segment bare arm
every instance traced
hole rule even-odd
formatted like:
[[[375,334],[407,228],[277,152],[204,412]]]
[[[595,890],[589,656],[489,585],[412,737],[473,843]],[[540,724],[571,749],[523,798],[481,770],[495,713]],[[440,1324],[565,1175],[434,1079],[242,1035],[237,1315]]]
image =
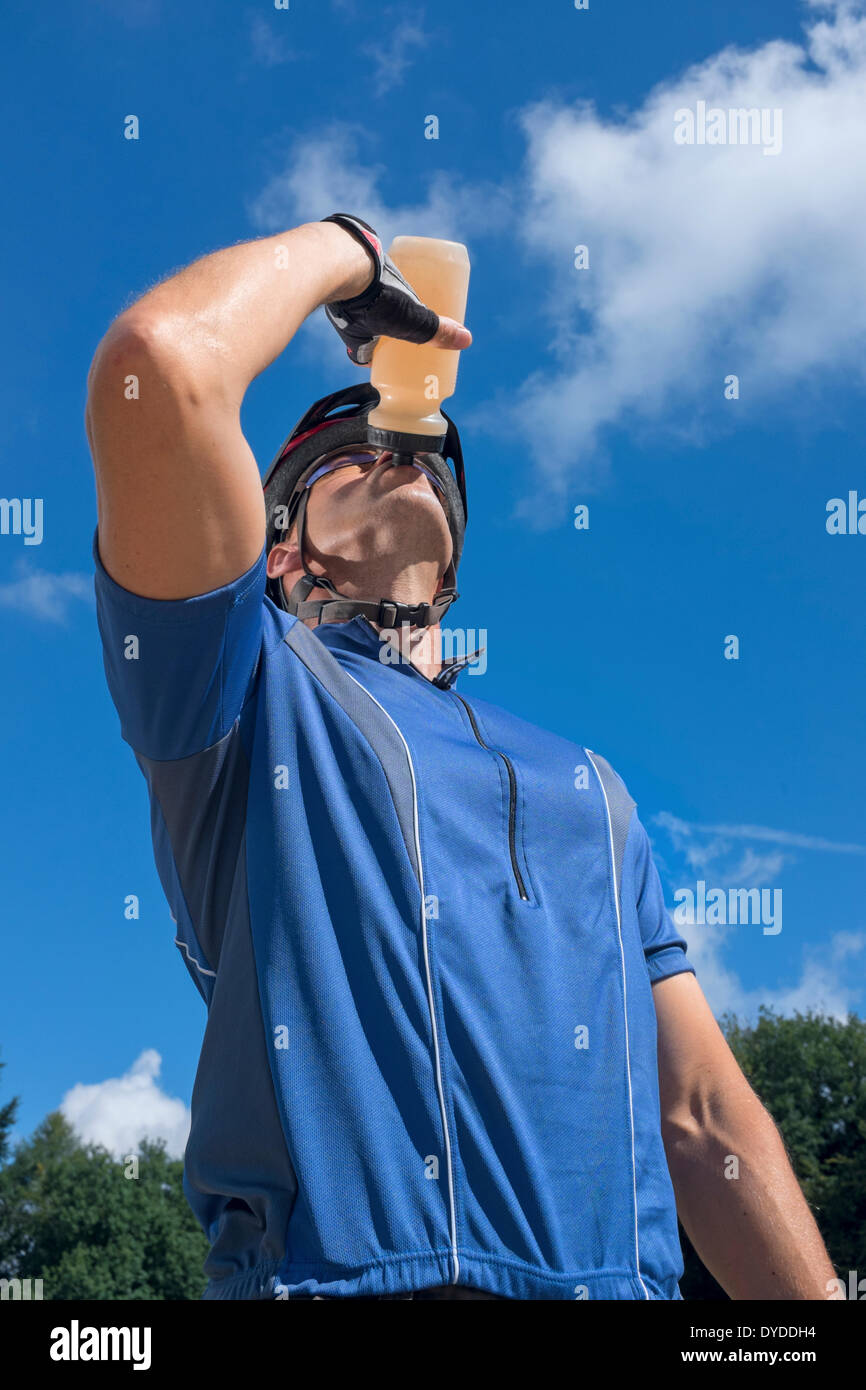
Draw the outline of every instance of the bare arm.
[[[123,586],[146,597],[172,599],[204,593],[234,580],[254,563],[265,541],[265,513],[259,471],[240,426],[240,409],[247,387],[285,348],[305,318],[321,304],[358,295],[372,279],[372,262],[360,244],[335,223],[308,223],[276,236],[236,245],[204,257],[150,291],[115,320],[97,348],[89,374],[86,428],[96,473],[100,555],[108,571]],[[464,346],[460,329],[444,318],[435,341],[440,346]]]
[[[658,1022],[658,1054],[663,1136],[680,1219],[701,1259],[732,1299],[825,1300],[834,1272],[819,1232],[789,1162],[775,1124],[742,1073],[693,974],[681,974],[654,984],[653,992]],[[733,1167],[728,1156],[738,1159],[739,1177],[725,1176]]]

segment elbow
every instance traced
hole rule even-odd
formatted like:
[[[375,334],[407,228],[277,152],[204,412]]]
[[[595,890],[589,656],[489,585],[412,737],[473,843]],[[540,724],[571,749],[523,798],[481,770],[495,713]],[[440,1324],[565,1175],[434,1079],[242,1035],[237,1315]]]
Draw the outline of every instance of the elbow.
[[[132,309],[123,313],[114,320],[97,346],[88,372],[87,387],[86,420],[89,428],[95,415],[105,403],[134,389],[144,367],[155,359],[157,351],[162,351],[159,325],[148,316]]]
[[[667,1155],[692,1156],[701,1151],[727,1149],[742,1143],[745,1135],[765,1134],[768,1130],[777,1131],[771,1116],[745,1078],[740,1076],[727,1078],[727,1085],[698,1085],[662,1115],[662,1137]]]
[[[664,1147],[669,1159],[675,1154],[692,1151],[706,1140],[707,1132],[706,1120],[689,1107],[684,1107],[662,1117],[661,1131]]]
[[[85,419],[89,435],[95,418],[118,402],[141,399],[144,409],[156,399],[155,393],[148,402],[143,386],[158,386],[160,395],[169,390],[192,405],[197,402],[200,384],[208,377],[194,362],[189,345],[189,334],[177,317],[158,314],[135,305],[115,319],[97,346],[88,373]]]
[[[98,345],[91,361],[87,380],[88,398],[97,393],[106,376],[110,376],[134,356],[152,352],[159,339],[159,325],[149,316],[133,309],[120,314],[111,324]]]

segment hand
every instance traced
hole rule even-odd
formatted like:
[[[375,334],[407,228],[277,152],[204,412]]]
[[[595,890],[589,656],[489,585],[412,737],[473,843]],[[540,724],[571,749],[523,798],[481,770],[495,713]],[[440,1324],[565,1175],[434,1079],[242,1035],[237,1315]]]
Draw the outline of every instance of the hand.
[[[380,240],[372,228],[359,218],[343,214],[333,214],[322,221],[334,221],[361,243],[371,259],[374,273],[366,288],[352,298],[329,303],[324,306],[327,317],[345,343],[350,359],[358,365],[369,365],[379,337],[383,335],[416,343],[429,343],[445,349],[460,350],[472,344],[471,334],[464,326],[445,316],[441,317],[424,305],[383,248]]]

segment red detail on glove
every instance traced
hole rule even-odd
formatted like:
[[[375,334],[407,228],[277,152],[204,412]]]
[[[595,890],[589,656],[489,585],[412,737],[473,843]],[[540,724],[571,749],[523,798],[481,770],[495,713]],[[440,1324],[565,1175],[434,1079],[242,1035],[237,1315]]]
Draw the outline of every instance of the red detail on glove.
[[[362,228],[360,229],[362,233],[374,248],[380,257],[382,254],[382,248],[380,240],[376,236]]]

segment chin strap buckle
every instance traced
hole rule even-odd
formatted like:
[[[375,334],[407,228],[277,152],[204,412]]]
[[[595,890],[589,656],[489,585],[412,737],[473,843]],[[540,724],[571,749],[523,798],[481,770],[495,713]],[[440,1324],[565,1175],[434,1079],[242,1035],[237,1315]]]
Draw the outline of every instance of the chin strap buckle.
[[[439,622],[447,610],[459,595],[455,588],[441,590],[432,603],[420,603],[413,605],[400,604],[385,598],[380,599],[377,613],[372,620],[383,628],[393,629],[399,625],[406,624],[413,627],[427,627]]]
[[[447,599],[443,604],[440,596],[439,601],[432,604],[422,602],[414,605],[399,604],[391,600],[380,599],[378,611],[374,620],[381,627],[391,629],[404,624],[414,627],[425,627],[433,624],[441,618],[452,600]]]
[[[375,620],[380,627],[391,629],[396,626],[398,614],[400,606],[393,601],[382,598],[379,602],[378,612]]]

